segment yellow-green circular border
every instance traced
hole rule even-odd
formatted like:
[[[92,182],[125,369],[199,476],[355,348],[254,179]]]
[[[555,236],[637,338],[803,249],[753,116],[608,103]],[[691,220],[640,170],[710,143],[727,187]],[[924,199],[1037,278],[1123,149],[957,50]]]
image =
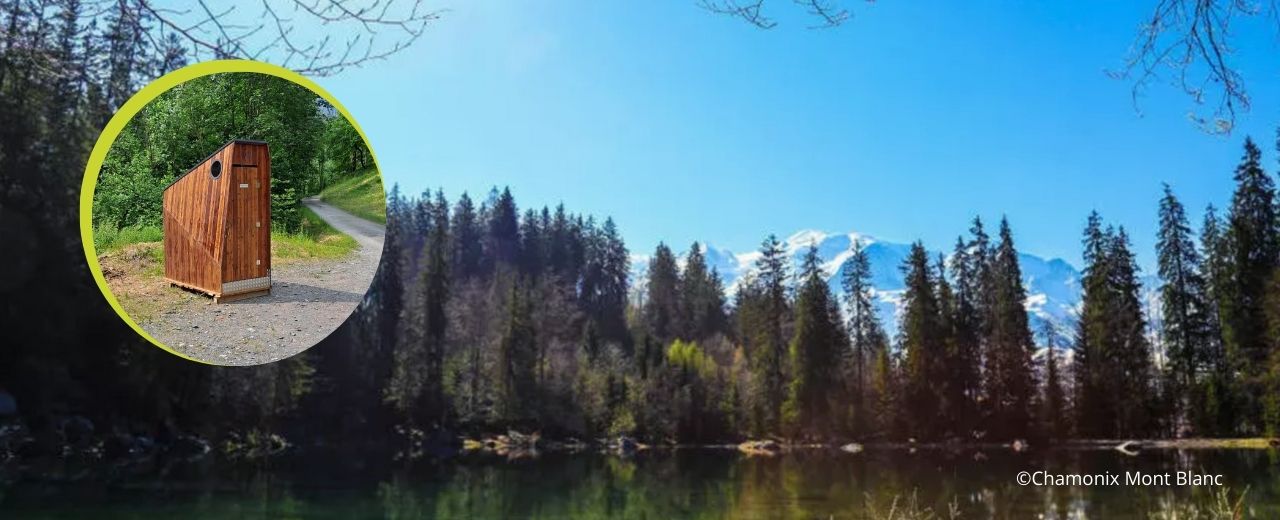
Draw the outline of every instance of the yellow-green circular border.
[[[86,166],[80,197],[80,232],[86,259],[95,282],[112,308],[134,331],[154,345],[170,353],[188,360],[210,365],[217,364],[194,358],[168,347],[144,330],[123,308],[107,284],[99,262],[93,240],[92,217],[93,199],[98,179],[107,153],[128,122],[160,95],[182,83],[201,77],[221,73],[260,73],[280,78],[305,87],[328,102],[351,123],[363,140],[370,153],[385,191],[385,182],[379,162],[368,137],[346,108],[327,91],[311,80],[291,70],[275,65],[249,60],[213,60],[190,65],[164,75],[145,86],[127,101],[113,116],[97,139]]]

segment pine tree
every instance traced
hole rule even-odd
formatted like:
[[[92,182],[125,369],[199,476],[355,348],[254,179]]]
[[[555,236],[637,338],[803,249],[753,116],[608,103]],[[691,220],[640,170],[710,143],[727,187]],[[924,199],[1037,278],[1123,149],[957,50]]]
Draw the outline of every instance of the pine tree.
[[[1088,438],[1106,438],[1144,436],[1153,433],[1151,386],[1152,364],[1150,348],[1145,332],[1136,262],[1130,250],[1127,234],[1122,230],[1102,229],[1101,217],[1095,212],[1090,215],[1085,234],[1085,269],[1083,282],[1084,294],[1077,338],[1075,366],[1077,398],[1077,427],[1081,435]]]
[[[978,399],[981,393],[982,331],[984,320],[981,304],[986,298],[984,291],[987,284],[980,278],[980,273],[989,272],[987,265],[987,252],[978,247],[977,243],[968,243],[958,236],[951,261],[951,274],[954,281],[954,293],[951,318],[952,336],[948,374],[949,394],[958,395],[955,426],[956,433],[967,436],[977,428]],[[975,229],[981,231],[981,222],[975,219]]]
[[[466,281],[480,273],[482,249],[481,233],[475,208],[471,198],[464,192],[458,199],[453,212],[451,235],[452,245],[452,253],[451,264],[455,272],[454,276],[457,280]]]
[[[564,280],[576,280],[577,274],[573,258],[571,242],[573,236],[572,224],[563,204],[559,204],[556,208],[549,229],[548,252],[547,252],[550,269],[560,276]]]
[[[1203,255],[1203,270],[1206,288],[1206,313],[1207,324],[1205,357],[1202,361],[1208,372],[1197,389],[1196,404],[1192,409],[1196,431],[1203,435],[1218,436],[1234,435],[1237,421],[1234,400],[1234,373],[1227,357],[1222,339],[1220,323],[1222,319],[1222,301],[1231,294],[1231,284],[1228,255],[1229,249],[1224,236],[1223,227],[1214,207],[1211,203],[1207,208],[1201,229],[1200,248]]]
[[[1106,437],[1112,431],[1115,420],[1115,407],[1108,387],[1114,380],[1113,367],[1107,347],[1109,330],[1107,324],[1109,318],[1111,302],[1108,283],[1110,266],[1107,251],[1110,238],[1103,229],[1100,215],[1095,211],[1089,215],[1083,238],[1084,266],[1082,273],[1082,304],[1076,339],[1075,365],[1077,426],[1080,434],[1087,438]]]
[[[1166,183],[1159,211],[1160,226],[1157,246],[1158,270],[1161,279],[1162,325],[1161,335],[1168,358],[1168,387],[1173,408],[1171,420],[1176,434],[1179,425],[1184,423],[1192,402],[1192,394],[1198,384],[1198,375],[1204,362],[1209,358],[1210,317],[1200,255],[1196,249],[1183,207]]]
[[[403,252],[405,228],[402,224],[408,211],[405,199],[400,194],[398,184],[389,191],[387,206],[388,223],[384,232],[384,258],[379,264],[371,289],[376,307],[375,335],[377,340],[372,347],[379,353],[372,358],[386,361],[371,369],[374,378],[380,380],[389,380],[392,372],[392,360],[398,349],[397,342],[401,309],[404,302],[402,275],[404,256]]]
[[[1065,407],[1065,398],[1060,373],[1057,348],[1057,334],[1052,323],[1046,320],[1042,324],[1042,335],[1045,339],[1046,350],[1044,360],[1044,381],[1041,402],[1040,422],[1045,436],[1050,439],[1055,440],[1064,438],[1067,434],[1067,415]]]
[[[1035,386],[1031,366],[1031,355],[1035,348],[1024,305],[1026,298],[1016,251],[1007,219],[1002,219],[999,234],[1000,241],[996,248],[992,264],[992,310],[987,355],[987,402],[990,431],[998,438],[1023,438],[1028,434],[1031,415],[1031,403]]]
[[[901,401],[901,391],[896,357],[890,350],[887,338],[881,337],[873,354],[871,384],[872,394],[869,399],[874,433],[881,438],[899,438],[904,429],[902,418],[905,413],[899,405]]]
[[[536,210],[527,209],[520,222],[519,266],[522,274],[534,281],[540,278],[545,264],[545,248],[543,232]]]
[[[492,202],[488,209],[487,224],[487,233],[483,243],[485,250],[486,271],[491,271],[497,268],[510,268],[515,266],[520,242],[518,216],[518,210],[509,189],[505,188],[500,194],[491,194],[490,198]]]
[[[849,384],[851,431],[856,438],[874,431],[875,416],[871,415],[873,401],[868,383],[885,337],[872,300],[872,291],[870,263],[865,246],[855,240],[850,256],[842,267],[842,288],[848,315],[847,330],[851,337]]]
[[[1277,262],[1278,252],[1276,193],[1273,181],[1263,170],[1260,163],[1260,151],[1251,139],[1246,139],[1244,156],[1234,175],[1237,184],[1227,218],[1226,240],[1229,251],[1227,269],[1232,280],[1219,303],[1222,315],[1222,333],[1227,355],[1234,369],[1243,376],[1243,386],[1237,396],[1250,432],[1257,432],[1262,423],[1260,398],[1265,392],[1263,381],[1267,365],[1270,341],[1266,338],[1265,289]]]
[[[758,284],[759,312],[753,314],[748,333],[753,343],[751,355],[754,390],[754,405],[757,430],[761,433],[779,432],[781,407],[786,393],[785,368],[787,346],[784,337],[784,323],[789,312],[786,292],[788,276],[786,251],[775,235],[770,235],[762,244],[759,258],[756,263],[756,277],[754,282]]]
[[[448,232],[450,227],[448,204],[442,191],[437,191],[432,217],[433,223],[426,244],[427,261],[421,274],[420,284],[425,305],[423,320],[423,340],[425,344],[427,363],[425,372],[416,376],[425,379],[424,404],[429,414],[439,420],[446,413],[442,386],[447,324],[446,306],[449,297],[450,277],[448,258],[450,253]]]
[[[400,413],[413,424],[420,426],[438,425],[445,412],[442,383],[443,377],[443,362],[447,328],[446,306],[449,292],[449,226],[448,205],[442,192],[437,192],[435,199],[419,201],[426,211],[427,238],[420,256],[420,267],[412,296],[407,303],[401,338],[396,346],[395,361],[388,398]]]
[[[936,384],[944,370],[945,346],[936,291],[935,277],[923,244],[916,241],[902,267],[905,286],[902,302],[902,315],[899,333],[901,349],[905,356],[903,391],[905,409],[908,413],[909,429],[911,434],[931,440],[941,435],[943,426],[940,390]]]
[[[522,280],[512,280],[508,294],[505,317],[497,350],[496,374],[498,402],[496,408],[499,418],[507,424],[518,424],[531,419],[531,411],[537,403],[535,379],[536,334],[532,319],[532,302]]]
[[[679,271],[675,257],[670,248],[663,243],[659,243],[649,263],[643,308],[643,317],[645,325],[645,335],[642,346],[641,369],[643,373],[661,361],[666,346],[676,339],[676,322],[679,310]]]
[[[955,291],[947,278],[947,264],[944,256],[939,253],[934,264],[938,310],[939,340],[943,346],[937,372],[940,382],[940,431],[945,437],[953,438],[965,432],[963,423],[967,422],[970,412],[963,382],[956,368],[961,366],[966,362],[959,357],[959,350],[956,335],[956,300]]]
[[[686,256],[685,265],[680,278],[680,286],[682,326],[680,327],[683,337],[691,339],[701,339],[706,338],[717,332],[721,332],[725,321],[723,289],[716,273],[708,270],[705,257],[699,243],[694,242]]]
[[[792,375],[787,400],[784,406],[784,418],[794,431],[806,437],[827,438],[831,433],[831,403],[832,391],[835,387],[838,350],[844,332],[838,321],[838,315],[833,315],[834,302],[822,270],[816,246],[811,245],[804,257],[796,291],[794,331],[789,348]]]
[[[1145,333],[1146,328],[1140,299],[1141,289],[1137,274],[1138,270],[1126,231],[1122,227],[1113,236],[1110,246],[1109,254],[1112,267],[1112,290],[1116,303],[1111,320],[1116,343],[1110,349],[1114,354],[1113,358],[1119,373],[1115,382],[1119,385],[1113,394],[1118,401],[1117,410],[1117,434],[1123,437],[1151,435],[1153,423],[1151,415],[1152,377],[1153,369],[1150,346]]]
[[[628,298],[630,259],[617,227],[612,218],[607,218],[602,226],[597,228],[592,224],[586,224],[584,231],[587,237],[587,246],[584,252],[585,264],[583,272],[580,297],[588,318],[588,328],[603,342],[629,347],[630,336],[627,332],[625,314]]]

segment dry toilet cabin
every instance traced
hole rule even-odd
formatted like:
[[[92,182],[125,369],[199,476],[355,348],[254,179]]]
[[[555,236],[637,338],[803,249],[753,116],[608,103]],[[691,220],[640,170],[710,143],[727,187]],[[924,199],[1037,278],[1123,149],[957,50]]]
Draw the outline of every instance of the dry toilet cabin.
[[[270,161],[267,143],[259,141],[234,140],[225,144],[203,161],[169,185],[163,192],[163,218],[165,277],[171,284],[212,295],[215,303],[269,294],[271,287],[270,228]]]

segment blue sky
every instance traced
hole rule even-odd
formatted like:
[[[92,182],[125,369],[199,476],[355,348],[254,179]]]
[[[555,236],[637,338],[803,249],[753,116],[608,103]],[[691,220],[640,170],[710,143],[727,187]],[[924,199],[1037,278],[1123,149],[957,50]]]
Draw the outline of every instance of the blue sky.
[[[1105,70],[1118,68],[1151,1],[979,2],[847,1],[855,19],[838,29],[812,30],[789,1],[772,1],[781,26],[767,31],[700,10],[692,2],[538,2],[458,2],[410,51],[319,81],[346,105],[370,136],[388,181],[410,193],[441,186],[452,200],[463,190],[482,195],[492,186],[510,185],[522,207],[564,202],[571,210],[615,218],[633,252],[650,252],[660,239],[683,249],[696,239],[740,252],[755,248],[769,232],[784,236],[805,227],[840,232],[854,230],[894,241],[924,240],[929,247],[948,248],[976,213],[991,221],[1007,213],[1021,250],[1078,263],[1081,225],[1092,208],[1129,229],[1144,268],[1152,268],[1156,206],[1161,182],[1170,182],[1198,220],[1206,203],[1228,204],[1232,174],[1246,133],[1263,143],[1268,171],[1277,169],[1272,145],[1280,115],[1280,70],[1276,35],[1257,22],[1241,25],[1239,62],[1255,105],[1229,137],[1209,136],[1187,121],[1192,102],[1172,87],[1154,85],[1135,111],[1128,83],[1107,77]]]

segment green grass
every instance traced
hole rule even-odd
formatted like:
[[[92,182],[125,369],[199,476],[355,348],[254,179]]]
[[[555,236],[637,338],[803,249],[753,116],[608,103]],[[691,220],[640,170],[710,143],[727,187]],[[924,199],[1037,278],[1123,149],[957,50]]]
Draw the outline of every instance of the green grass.
[[[161,242],[163,238],[163,229],[159,226],[128,226],[120,229],[114,223],[105,223],[95,226],[93,233],[94,246],[99,254],[116,251],[131,244],[150,242]]]
[[[343,177],[319,193],[320,199],[361,218],[385,224],[386,220],[386,196],[378,171],[372,167]]]
[[[340,258],[359,248],[355,240],[331,227],[309,209],[301,207],[302,219],[301,228],[297,233],[272,232],[272,258],[287,260]],[[119,251],[133,244],[158,243],[163,241],[163,229],[158,226],[133,226],[118,228],[111,224],[103,224],[95,227],[93,235],[94,244],[98,254],[102,255]],[[145,248],[146,255],[162,266],[164,253],[162,247]]]
[[[359,248],[357,242],[352,238],[338,231],[326,223],[308,208],[303,207],[299,209],[303,218],[300,231],[296,233],[272,232],[272,261],[279,260],[329,259],[342,257]]]

